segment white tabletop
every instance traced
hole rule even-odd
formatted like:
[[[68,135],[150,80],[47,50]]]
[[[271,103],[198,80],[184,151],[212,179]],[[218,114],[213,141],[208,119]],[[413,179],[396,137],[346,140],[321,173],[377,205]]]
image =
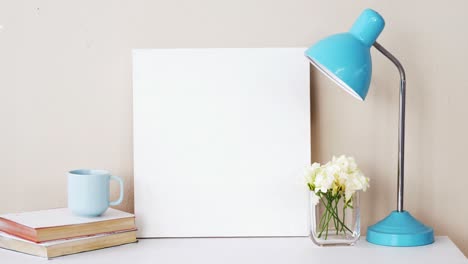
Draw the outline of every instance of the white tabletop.
[[[83,264],[90,263],[108,264],[125,263],[153,263],[157,264],[174,263],[178,264],[187,263],[219,264],[238,263],[266,263],[270,264],[281,263],[301,264],[324,263],[330,264],[335,263],[345,264],[362,263],[441,263],[448,264],[467,263],[467,259],[448,237],[437,237],[435,243],[429,246],[406,248],[384,247],[368,244],[363,237],[355,246],[327,247],[323,248],[315,246],[309,238],[300,237],[292,238],[197,238],[175,239],[142,239],[137,243],[61,257],[50,260],[0,249],[0,263],[10,264],[25,263],[50,263],[54,264],[69,263]]]

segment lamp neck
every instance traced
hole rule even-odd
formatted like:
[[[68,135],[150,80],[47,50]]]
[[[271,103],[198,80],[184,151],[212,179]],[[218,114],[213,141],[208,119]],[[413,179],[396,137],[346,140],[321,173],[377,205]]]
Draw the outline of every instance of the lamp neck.
[[[349,32],[362,42],[362,43],[368,47],[371,47],[378,37],[382,31],[385,25],[385,21],[381,15],[375,11],[371,9],[365,9],[357,19],[354,23]]]
[[[406,90],[406,78],[405,71],[403,67],[399,61],[393,55],[377,42],[374,42],[373,46],[391,61],[398,68],[400,76],[400,88],[399,111],[399,127],[398,150],[398,170],[397,191],[398,189],[397,198],[397,211],[400,212],[404,211],[403,207],[404,185],[404,161],[405,139],[405,112]]]

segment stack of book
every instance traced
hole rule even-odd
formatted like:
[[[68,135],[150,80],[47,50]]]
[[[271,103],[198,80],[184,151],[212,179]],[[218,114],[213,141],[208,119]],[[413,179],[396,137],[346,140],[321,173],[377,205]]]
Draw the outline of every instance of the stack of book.
[[[110,208],[101,216],[92,218],[75,216],[66,208],[54,209],[20,213],[0,215],[0,248],[3,248],[46,258],[50,258],[109,247],[136,242],[136,228],[134,215],[114,209]]]

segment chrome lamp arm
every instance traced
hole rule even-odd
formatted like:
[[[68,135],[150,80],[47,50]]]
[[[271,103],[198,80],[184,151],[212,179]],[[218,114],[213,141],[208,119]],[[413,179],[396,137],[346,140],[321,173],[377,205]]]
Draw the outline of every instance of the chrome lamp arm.
[[[404,190],[404,160],[405,138],[405,112],[406,90],[406,78],[405,71],[403,67],[399,61],[393,55],[377,42],[374,42],[373,46],[391,61],[398,68],[400,76],[400,80],[399,115],[399,127],[398,150],[398,163],[397,198],[397,212],[404,212],[403,206]]]

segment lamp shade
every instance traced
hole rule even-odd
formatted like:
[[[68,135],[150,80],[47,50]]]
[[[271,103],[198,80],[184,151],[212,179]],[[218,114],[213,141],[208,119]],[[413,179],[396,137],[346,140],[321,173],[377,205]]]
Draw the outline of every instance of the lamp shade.
[[[366,8],[354,23],[349,32],[332,35],[321,40],[306,50],[305,54],[313,65],[323,73],[334,81],[342,88],[358,99],[364,100],[368,92],[372,73],[372,64],[371,60],[370,49],[377,38],[384,28],[385,23],[382,17],[376,11]]]

